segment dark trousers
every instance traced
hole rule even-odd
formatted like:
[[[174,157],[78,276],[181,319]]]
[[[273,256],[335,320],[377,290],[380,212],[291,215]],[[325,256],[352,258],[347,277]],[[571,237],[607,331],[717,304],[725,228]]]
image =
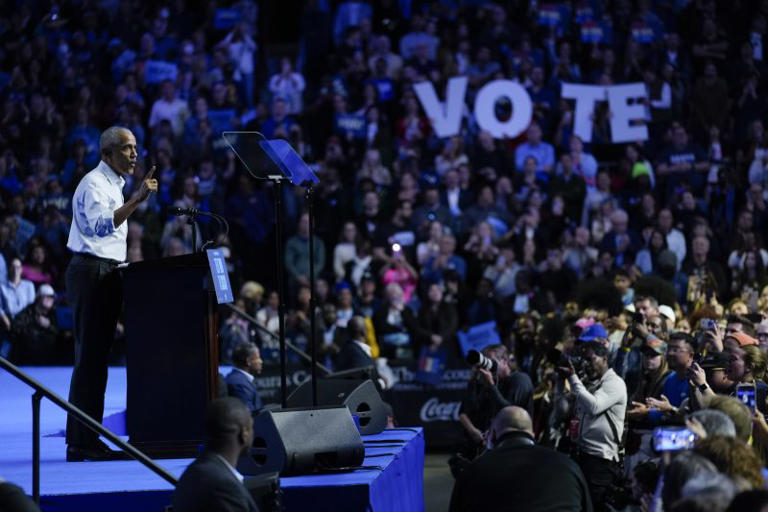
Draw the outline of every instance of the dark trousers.
[[[108,357],[114,340],[115,331],[122,302],[122,282],[115,263],[74,255],[66,271],[66,285],[69,301],[73,309],[74,319],[74,368],[70,386],[69,401],[98,422],[103,421],[104,397],[107,380]],[[67,422],[66,440],[67,444],[81,447],[94,446],[99,436],[70,415]]]
[[[587,454],[582,452],[578,456],[577,461],[583,473],[588,486],[593,506],[594,512],[609,511],[605,501],[606,492],[610,489],[619,473],[619,463],[599,457]]]

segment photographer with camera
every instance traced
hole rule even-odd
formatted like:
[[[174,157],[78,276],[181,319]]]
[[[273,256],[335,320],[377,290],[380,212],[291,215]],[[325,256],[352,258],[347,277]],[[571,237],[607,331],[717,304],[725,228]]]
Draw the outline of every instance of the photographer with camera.
[[[569,429],[576,445],[574,457],[586,477],[595,511],[608,510],[605,501],[606,493],[620,475],[621,449],[621,438],[624,428],[624,421],[627,402],[627,391],[625,383],[608,365],[608,349],[602,342],[586,342],[579,347],[579,352],[586,363],[584,369],[586,385],[577,373],[572,359],[564,360],[557,368],[558,375],[568,383],[573,397],[573,415]]]
[[[533,414],[533,386],[530,378],[526,373],[511,370],[508,349],[503,345],[497,344],[485,347],[482,352],[470,351],[468,359],[473,368],[468,390],[468,395],[462,403],[459,419],[467,438],[459,454],[472,461],[484,448],[485,436],[493,419],[502,408],[512,405],[518,406]]]

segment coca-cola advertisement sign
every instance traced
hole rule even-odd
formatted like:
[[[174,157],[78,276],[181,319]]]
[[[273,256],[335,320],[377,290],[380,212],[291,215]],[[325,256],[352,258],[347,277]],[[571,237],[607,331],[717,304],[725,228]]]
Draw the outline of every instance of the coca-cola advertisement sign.
[[[436,397],[432,397],[423,404],[420,410],[420,420],[425,423],[436,421],[458,421],[461,404],[459,401],[446,402],[442,402]]]

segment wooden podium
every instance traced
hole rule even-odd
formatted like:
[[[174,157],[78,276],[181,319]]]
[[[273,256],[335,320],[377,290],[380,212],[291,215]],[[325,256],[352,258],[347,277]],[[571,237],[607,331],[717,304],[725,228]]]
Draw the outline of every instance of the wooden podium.
[[[124,283],[127,383],[127,410],[126,425],[130,443],[153,458],[179,458],[196,456],[205,436],[204,427],[205,410],[209,401],[216,396],[218,384],[218,355],[216,301],[207,258],[204,253],[132,263],[124,271]]]

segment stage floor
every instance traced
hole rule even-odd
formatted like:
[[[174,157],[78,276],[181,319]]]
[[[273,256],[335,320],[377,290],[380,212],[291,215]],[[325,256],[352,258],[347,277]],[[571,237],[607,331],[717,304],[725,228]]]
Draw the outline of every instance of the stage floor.
[[[367,442],[365,466],[377,466],[382,469],[360,470],[338,475],[318,475],[282,478],[287,510],[353,510],[396,511],[405,510],[424,511],[423,490],[424,440],[421,428],[386,431],[376,436],[365,436],[363,441],[388,440],[383,447]],[[64,433],[66,413],[44,398],[41,407],[41,474],[40,481],[43,510],[109,510],[113,512],[143,510],[162,510],[169,501],[172,486],[136,461],[66,463]],[[32,422],[31,401],[32,389],[0,369],[0,477],[21,486],[30,495],[32,486]],[[125,368],[110,368],[105,403],[105,425],[125,439],[124,424],[126,377]],[[23,370],[61,396],[67,398],[71,371],[69,367],[28,367]],[[161,459],[156,462],[178,478],[192,459]]]

